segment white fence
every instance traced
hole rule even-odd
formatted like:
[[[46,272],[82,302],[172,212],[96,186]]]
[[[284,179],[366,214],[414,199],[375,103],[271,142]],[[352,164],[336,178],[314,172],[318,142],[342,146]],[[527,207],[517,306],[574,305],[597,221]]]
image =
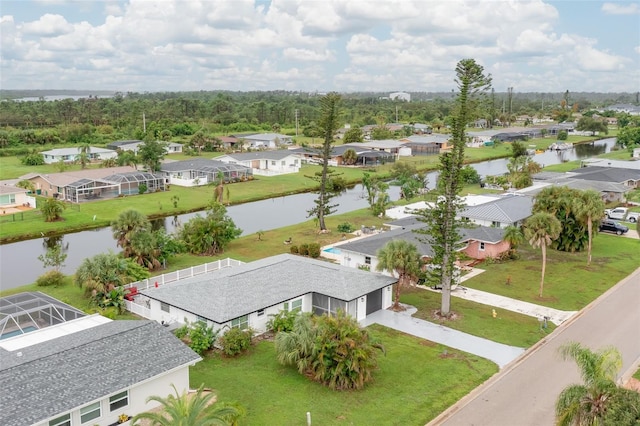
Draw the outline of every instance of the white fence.
[[[172,272],[149,278],[144,280],[131,283],[126,285],[125,288],[136,287],[140,290],[151,288],[177,281],[183,279],[225,268],[242,265],[244,262],[229,258],[216,261]]]

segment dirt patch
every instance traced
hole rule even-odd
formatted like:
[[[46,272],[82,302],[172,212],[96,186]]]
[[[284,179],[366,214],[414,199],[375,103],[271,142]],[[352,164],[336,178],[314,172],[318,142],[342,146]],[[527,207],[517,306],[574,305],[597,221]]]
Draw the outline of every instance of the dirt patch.
[[[623,387],[627,389],[633,390],[640,393],[640,380],[631,377],[624,385]]]
[[[451,312],[447,315],[442,315],[440,311],[438,310],[432,310],[430,313],[432,319],[438,321],[442,323],[449,321],[455,321],[461,318],[461,315],[455,312]]]

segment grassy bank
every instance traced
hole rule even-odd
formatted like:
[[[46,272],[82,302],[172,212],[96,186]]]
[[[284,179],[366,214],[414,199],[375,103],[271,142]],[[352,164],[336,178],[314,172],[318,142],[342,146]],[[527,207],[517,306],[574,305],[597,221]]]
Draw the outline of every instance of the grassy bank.
[[[309,380],[291,368],[277,364],[273,342],[263,341],[251,348],[248,353],[238,358],[230,359],[216,355],[208,356],[189,370],[191,386],[196,387],[203,383],[214,390],[220,401],[238,401],[248,409],[247,417],[241,421],[241,425],[256,425],[277,424],[283,426],[305,424],[307,411],[311,413],[313,424],[324,425],[342,424],[347,425],[386,424],[411,425],[425,424],[498,371],[497,366],[490,361],[379,326],[369,326],[373,335],[383,343],[387,354],[379,357],[379,367],[374,374],[374,382],[361,391],[337,392]]]

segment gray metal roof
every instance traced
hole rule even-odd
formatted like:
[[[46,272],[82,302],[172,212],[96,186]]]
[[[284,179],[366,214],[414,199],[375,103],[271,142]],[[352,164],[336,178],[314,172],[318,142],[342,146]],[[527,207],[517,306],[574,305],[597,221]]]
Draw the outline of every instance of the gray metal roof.
[[[161,171],[166,172],[171,172],[188,171],[192,170],[208,172],[225,171],[231,171],[238,170],[247,171],[252,169],[245,166],[236,164],[226,163],[221,161],[201,158],[195,158],[187,160],[162,163],[161,166]]]
[[[506,196],[491,202],[485,203],[479,205],[467,207],[460,212],[460,216],[471,219],[491,221],[503,223],[514,223],[525,219],[531,216],[534,201],[532,197],[526,196]]]
[[[342,266],[328,262],[287,254],[282,254],[234,267],[215,271],[183,280],[168,285],[141,291],[144,295],[208,319],[219,324],[309,293],[313,292],[347,301],[353,300],[372,291],[385,287],[397,281],[391,277]]]
[[[227,157],[237,161],[262,160],[280,160],[287,157],[292,155],[296,156],[299,154],[295,151],[287,150],[275,150],[273,151],[267,150],[263,151],[240,153],[227,154],[218,158]]]
[[[201,358],[163,327],[154,321],[114,321],[12,352],[0,350],[0,383],[2,387],[0,394],[0,424],[4,426],[15,426],[32,425],[120,391],[173,369],[196,362]]]

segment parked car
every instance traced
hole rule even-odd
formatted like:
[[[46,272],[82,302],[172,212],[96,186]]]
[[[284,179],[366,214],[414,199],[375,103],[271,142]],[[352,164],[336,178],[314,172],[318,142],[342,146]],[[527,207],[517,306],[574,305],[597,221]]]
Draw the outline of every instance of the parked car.
[[[602,231],[615,232],[618,236],[628,232],[629,228],[613,220],[604,220],[600,223],[599,230]]]
[[[634,223],[638,221],[640,217],[640,213],[636,212],[632,212],[627,208],[620,207],[613,209],[606,209],[605,212],[606,219],[625,220]]]

